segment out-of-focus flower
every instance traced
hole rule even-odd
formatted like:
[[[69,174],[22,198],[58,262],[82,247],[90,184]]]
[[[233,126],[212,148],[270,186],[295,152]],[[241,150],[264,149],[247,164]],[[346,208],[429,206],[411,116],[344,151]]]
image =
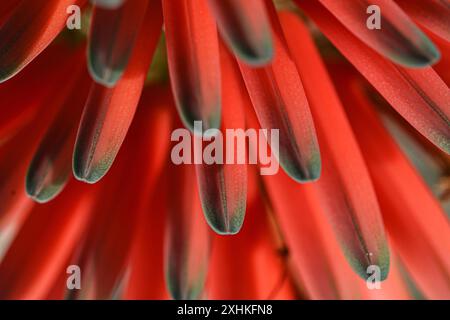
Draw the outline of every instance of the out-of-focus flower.
[[[436,0],[372,0],[381,10],[382,29],[367,29],[367,1],[304,0],[290,1],[250,0],[98,0],[90,4],[82,0],[3,0],[0,6],[0,262],[0,298],[262,298],[362,299],[383,298],[450,298],[450,225],[439,201],[431,192],[448,199],[450,135],[450,59],[450,3]],[[170,132],[183,125],[193,131],[194,121],[202,121],[204,129],[280,129],[279,161],[284,171],[272,176],[258,176],[254,167],[246,164],[174,165],[170,160]],[[79,4],[91,21],[87,38],[79,31],[63,31],[67,18],[66,7]],[[408,154],[420,167],[425,182],[394,140],[405,141],[399,134],[390,135],[382,120],[387,118],[420,150]],[[78,264],[83,272],[81,291],[66,291],[67,265]],[[369,266],[379,267],[382,288],[370,291],[366,285]],[[168,62],[170,86],[148,75],[163,64]],[[155,55],[163,31],[166,46]],[[397,114],[385,110],[388,102]],[[432,171],[437,178],[427,179]]]

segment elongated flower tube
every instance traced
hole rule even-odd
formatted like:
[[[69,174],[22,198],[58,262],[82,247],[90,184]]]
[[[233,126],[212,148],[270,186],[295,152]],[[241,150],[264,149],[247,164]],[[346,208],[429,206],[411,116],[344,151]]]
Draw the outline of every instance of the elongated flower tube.
[[[441,59],[437,64],[433,66],[433,69],[446,84],[448,86],[450,86],[450,60],[449,56],[450,48],[450,42],[444,40],[432,34],[429,35],[434,38],[433,39],[439,46],[443,52],[443,55]]]
[[[450,41],[450,23],[448,16],[450,13],[450,5],[448,1],[432,0],[420,1],[422,0],[395,0],[405,12],[411,16],[415,20],[433,32],[447,41]]]
[[[126,0],[91,0],[92,3],[99,7],[101,7],[107,9],[116,9],[120,7]]]
[[[219,50],[216,26],[206,0],[178,1],[162,0],[163,4],[165,31],[167,42],[167,54],[172,88],[178,112],[186,127],[194,132],[194,121],[202,121],[203,129],[219,128],[221,120],[221,102],[220,67]],[[198,136],[203,132],[196,132]]]
[[[15,7],[19,4],[20,0],[5,0],[0,8],[0,23],[2,24],[5,18],[6,19],[12,13]]]
[[[16,190],[24,190],[24,184],[26,173],[34,152],[46,130],[47,126],[52,122],[54,117],[63,106],[66,99],[66,95],[70,92],[74,80],[64,82],[66,75],[74,73],[78,63],[82,60],[82,56],[81,51],[70,51],[64,46],[54,45],[42,56],[42,60],[36,61],[37,65],[33,66],[34,71],[38,70],[42,70],[50,63],[60,63],[60,69],[53,69],[42,77],[46,81],[29,82],[32,86],[30,93],[36,92],[33,99],[19,99],[17,103],[31,104],[23,107],[46,111],[40,115],[40,121],[36,123],[30,121],[17,133],[10,138],[0,149],[2,156],[0,162],[0,170],[2,173],[2,182],[0,185],[0,217],[7,217],[15,212],[14,208],[22,203],[22,193]],[[55,93],[52,88],[59,85],[59,91]],[[26,77],[18,80],[27,82],[30,81]],[[10,150],[10,146],[17,146]],[[9,102],[7,98],[4,102]]]
[[[447,28],[450,15],[448,1],[430,0],[332,0],[2,0],[0,4],[0,299],[450,299],[449,280],[450,146],[450,47]]]
[[[167,292],[164,274],[164,270],[161,265],[154,261],[164,261],[164,239],[166,204],[163,200],[165,196],[165,190],[160,188],[155,188],[151,198],[147,212],[140,216],[131,254],[130,261],[132,268],[129,275],[129,280],[125,289],[123,297],[128,300],[137,299],[169,299],[171,295]]]
[[[89,40],[88,59],[88,64],[90,72],[95,81],[108,87],[115,86],[123,74],[127,66],[144,19],[149,0],[136,0],[132,1],[128,0],[118,8],[114,9],[99,7],[95,7],[92,14],[91,28]],[[154,10],[158,4],[153,5],[156,1],[150,1],[151,5],[148,10]]]
[[[163,138],[168,136],[170,127],[170,111],[161,107],[166,105],[167,95],[165,90],[158,87],[146,91],[137,112],[136,122],[140,125],[133,126],[127,138],[130,142],[125,144],[124,151],[120,153],[112,172],[100,183],[103,187],[102,198],[110,198],[119,193],[123,196],[106,206],[100,200],[96,205],[96,217],[90,233],[91,237],[86,240],[85,263],[87,267],[92,266],[92,282],[94,289],[92,295],[85,298],[108,299],[120,295],[125,289],[123,285],[132,271],[129,266],[135,235],[138,225],[148,213],[149,201],[147,197],[155,188],[157,181],[157,172],[162,169],[169,145],[168,141]],[[143,162],[149,164],[144,168],[134,167],[124,170],[133,161]],[[151,134],[157,128],[161,134],[150,139],[140,139]],[[154,93],[158,88],[156,99],[148,99],[150,93]],[[152,150],[159,149],[159,154]],[[135,195],[138,201],[130,195]],[[124,184],[125,179],[129,184]],[[103,272],[107,268],[109,272]]]
[[[269,63],[273,56],[273,47],[270,23],[263,1],[259,0],[248,0],[244,2],[239,0],[209,0],[209,3],[215,16],[221,33],[231,49],[243,60],[250,65],[261,65]]]
[[[371,173],[384,215],[387,227],[390,232],[394,244],[408,269],[416,271],[413,276],[420,287],[429,298],[440,299],[448,296],[450,292],[450,286],[448,280],[450,259],[447,251],[450,246],[450,228],[446,217],[441,208],[421,179],[382,125],[373,112],[370,105],[359,89],[360,84],[357,80],[340,78],[340,81],[345,81],[349,84],[345,91],[341,91],[346,102],[352,101],[346,104],[349,116],[356,133]],[[430,252],[429,259],[420,259],[424,252]],[[423,237],[420,241],[415,237],[419,232]],[[384,184],[385,178],[390,181],[389,187]],[[386,174],[382,177],[378,175],[381,169]],[[426,216],[426,223],[421,222]],[[390,161],[384,161],[388,156]],[[411,191],[415,196],[410,197]],[[354,111],[358,108],[359,112]]]
[[[113,88],[107,88],[99,84],[93,84],[83,114],[77,136],[73,159],[73,170],[77,179],[90,183],[94,183],[101,179],[111,166],[123,142],[136,110],[142,91],[147,72],[160,34],[161,18],[161,11],[153,7],[147,11],[145,22],[142,27],[128,67],[119,83]]]
[[[12,79],[3,84],[0,89],[0,98],[1,102],[0,115],[0,147],[17,134],[35,118],[39,114],[40,106],[47,104],[46,99],[53,94],[55,84],[63,84],[67,73],[75,72],[76,64],[81,62],[76,53],[72,52],[72,48],[64,45],[55,44],[51,46],[42,54],[30,64],[28,68]],[[49,70],[48,65],[52,63],[58,63],[60,66],[59,70],[53,68]],[[28,95],[23,94],[24,91],[33,93]],[[42,77],[35,77],[39,73]]]
[[[201,206],[198,193],[195,186],[195,168],[191,165],[181,167],[170,164],[168,170],[168,178],[165,184],[168,189],[172,191],[176,199],[169,197],[166,199],[167,203],[167,225],[165,245],[165,274],[167,281],[168,291],[174,299],[200,299],[202,296],[202,292],[206,277],[210,252],[210,237],[206,222],[202,219],[201,210]],[[180,181],[177,185],[173,185],[171,177],[176,177]]]
[[[77,125],[81,115],[84,97],[88,91],[89,82],[86,74],[81,72],[80,75],[74,75],[70,94],[67,97],[60,109],[51,126],[45,135],[29,166],[26,179],[26,190],[28,195],[36,201],[42,203],[50,201],[60,193],[70,178],[72,172],[70,162],[72,155],[72,146],[75,141]]]
[[[196,170],[200,196],[206,219],[212,228],[220,234],[235,234],[240,230],[243,222],[246,208],[247,165],[239,158],[241,153],[247,154],[247,145],[242,143],[241,137],[234,135],[230,136],[219,133],[212,136],[209,146],[217,146],[216,157],[221,158],[217,164],[215,158],[213,163],[203,163],[196,166]],[[222,71],[222,92],[224,93],[223,104],[222,123],[223,133],[228,129],[240,130],[245,139],[245,128],[244,105],[250,103],[247,94],[243,88],[239,70],[233,58],[223,45],[221,49]],[[200,138],[194,137],[201,144]],[[233,146],[232,150],[227,146]]]
[[[279,129],[280,142],[278,152],[281,165],[291,178],[302,183],[319,179],[321,168],[320,154],[313,121],[302,83],[287,47],[281,28],[277,20],[275,8],[268,0],[267,5],[274,27],[275,56],[271,65],[264,67],[252,68],[240,62],[241,71],[260,124],[263,129]]]
[[[281,20],[288,44],[301,77],[308,80],[305,84],[305,89],[308,96],[317,127],[322,149],[322,154],[325,160],[322,178],[314,186],[324,199],[324,206],[348,260],[357,273],[366,280],[368,276],[367,268],[372,265],[376,265],[380,268],[382,281],[386,278],[389,270],[389,252],[380,211],[370,177],[344,111],[323,64],[306,29],[301,23],[298,17],[292,14],[282,12]],[[302,64],[303,59],[307,59],[310,63]],[[324,108],[328,111],[323,112]]]
[[[323,5],[360,40],[382,55],[395,62],[404,66],[411,67],[421,67],[430,65],[434,63],[438,60],[440,55],[438,50],[428,38],[409,18],[398,6],[394,1],[388,0],[377,0],[371,1],[359,0],[348,2],[329,0],[319,0]],[[381,24],[379,29],[369,28],[368,14],[373,13],[370,6],[377,6],[380,16]]]
[[[68,6],[74,4],[81,5],[86,1],[82,0],[37,0],[32,2],[26,1],[22,1],[16,4],[12,12],[0,27],[0,43],[2,43],[2,49],[0,52],[0,83],[9,79],[19,72],[51,43],[65,25],[67,17],[66,10]]]
[[[39,138],[42,133],[42,128],[36,129],[27,126],[24,128],[29,130],[28,134],[22,133],[18,134],[0,149],[0,154],[2,159],[0,162],[0,170],[2,178],[2,182],[0,186],[0,196],[1,200],[0,215],[0,261],[7,252],[20,228],[30,213],[35,204],[25,193],[16,191],[22,188],[26,173],[26,162],[31,160],[32,154],[28,149],[35,148]],[[11,145],[20,144],[22,149],[5,154],[5,148],[11,149]],[[21,165],[17,166],[17,161],[21,161]]]
[[[362,44],[322,7],[316,3],[305,1],[302,6],[320,27],[333,43],[357,68],[390,103],[397,111],[421,133],[437,146],[447,153],[450,153],[450,110],[449,106],[450,90],[435,72],[430,68],[416,70],[406,69],[397,66],[382,58]]]
[[[315,299],[326,299],[349,298],[356,296],[358,292],[356,288],[351,289],[350,281],[346,281],[349,294],[345,292],[342,281],[349,280],[345,273],[339,273],[339,259],[332,256],[332,252],[326,240],[325,234],[317,228],[320,221],[316,216],[322,214],[320,210],[320,202],[314,202],[313,193],[304,190],[309,189],[309,185],[300,188],[282,172],[278,175],[273,177],[265,177],[264,179],[272,209],[277,216],[287,244],[290,249],[289,253],[291,257],[293,266],[298,278],[304,286],[310,298]],[[324,277],[312,277],[316,272],[328,276]],[[289,200],[294,198],[299,200],[300,205]],[[308,216],[303,215],[308,211]]]

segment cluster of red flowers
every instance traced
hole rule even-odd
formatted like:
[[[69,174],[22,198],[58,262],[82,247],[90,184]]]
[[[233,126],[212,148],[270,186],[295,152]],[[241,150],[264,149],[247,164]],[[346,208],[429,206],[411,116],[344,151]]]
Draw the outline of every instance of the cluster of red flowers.
[[[0,15],[0,299],[119,298],[248,298],[371,299],[450,298],[450,225],[443,207],[448,199],[448,175],[450,164],[450,3],[445,0],[374,0],[381,28],[367,28],[367,1],[305,0],[94,0],[1,0]],[[175,165],[170,161],[171,131],[184,126],[193,131],[194,121],[202,121],[203,129],[279,129],[279,174],[260,177],[256,165],[218,164]],[[76,4],[81,8],[90,32],[66,30],[67,8]],[[82,269],[82,289],[68,291],[66,269],[73,264]],[[149,74],[167,61],[169,82],[152,80]],[[379,272],[374,279],[382,283],[373,290],[366,282],[374,265]]]

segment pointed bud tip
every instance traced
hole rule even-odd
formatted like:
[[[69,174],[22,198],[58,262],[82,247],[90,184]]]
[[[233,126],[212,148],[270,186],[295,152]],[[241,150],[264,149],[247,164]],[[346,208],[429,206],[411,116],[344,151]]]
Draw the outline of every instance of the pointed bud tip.
[[[238,234],[242,226],[243,225],[235,226],[228,226],[228,227],[224,225],[213,225],[210,223],[208,223],[215,233],[219,235],[225,236],[234,235]]]
[[[97,6],[101,7],[105,9],[114,10],[119,8],[123,4],[124,0],[91,0],[91,3]]]
[[[97,83],[105,87],[110,89],[115,87],[116,86],[118,81],[121,79],[123,72],[116,72],[113,70],[102,70],[97,68],[91,63],[89,58],[88,69],[92,79]]]
[[[106,174],[110,167],[110,165],[106,165],[104,166],[100,165],[92,166],[86,165],[86,162],[79,160],[75,155],[73,162],[73,174],[76,179],[82,182],[90,184],[94,184],[101,180]]]
[[[35,184],[34,184],[27,178],[26,185],[25,187],[26,195],[30,198],[37,203],[42,204],[48,203],[59,195],[63,188],[63,186],[50,186],[46,188],[43,186]]]
[[[217,214],[209,211],[204,210],[207,223],[214,232],[219,235],[234,235],[238,234],[242,227],[244,218],[245,210],[242,214],[238,214],[230,221],[221,221],[217,220]]]
[[[73,173],[75,178],[80,181],[89,184],[94,184],[101,180],[104,176],[107,173],[105,172],[101,172],[95,171],[87,173],[83,173],[79,172],[74,169]]]
[[[360,277],[364,280],[368,280],[368,278],[374,275],[373,270],[370,269],[371,266],[375,266],[379,268],[379,280],[382,281],[386,280],[389,274],[390,266],[390,255],[389,250],[387,246],[382,246],[378,254],[370,253],[366,253],[367,258],[359,259],[355,256],[348,252],[344,252],[351,267],[356,273]]]
[[[236,49],[236,53],[238,56],[239,60],[240,60],[246,64],[253,67],[263,67],[269,65],[272,61],[274,57],[274,54],[273,45],[271,44],[267,46],[263,52],[259,53],[243,49]]]
[[[0,63],[0,84],[1,84],[9,80],[14,77],[17,73],[19,73],[21,69],[18,69],[13,67],[3,66]],[[1,57],[0,55],[0,59],[1,61]]]
[[[410,68],[423,68],[430,67],[434,65],[439,62],[441,58],[441,54],[438,48],[434,44],[434,43],[427,39],[422,50],[418,51],[406,56],[401,56],[396,58],[392,56],[392,60],[396,61],[399,64],[405,67]]]
[[[299,164],[288,164],[281,160],[281,166],[288,176],[297,182],[302,184],[306,183],[310,183],[319,180],[321,173],[321,162],[320,158],[310,163],[306,169]]]
[[[31,195],[27,193],[27,196],[35,202],[39,204],[45,204],[51,201],[54,197],[48,198],[50,197],[43,197],[40,195]]]
[[[221,126],[221,112],[220,107],[218,113],[209,119],[202,119],[196,115],[190,114],[180,113],[180,117],[185,127],[196,137],[200,138],[204,137],[207,138],[211,138],[216,135],[219,131],[208,131],[206,130],[213,129],[219,130]],[[201,123],[201,127],[197,127],[195,124],[196,122]]]
[[[228,212],[225,214],[222,212],[223,208],[218,208],[210,207],[206,204],[202,202],[202,207],[204,214],[205,219],[210,227],[216,234],[221,235],[234,235],[238,234],[241,229],[243,225],[246,210],[246,206],[245,204],[238,209],[232,212]]]

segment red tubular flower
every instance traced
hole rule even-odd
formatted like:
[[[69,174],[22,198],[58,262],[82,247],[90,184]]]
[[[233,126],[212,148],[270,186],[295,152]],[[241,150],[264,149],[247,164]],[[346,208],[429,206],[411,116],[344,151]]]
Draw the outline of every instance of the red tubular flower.
[[[247,165],[237,163],[237,146],[234,151],[235,164],[200,164],[196,165],[196,172],[198,181],[199,193],[204,206],[205,217],[210,225],[217,233],[226,234],[233,234],[238,232],[242,226],[246,209],[247,181]],[[222,122],[222,129],[238,129],[245,130],[245,107],[250,103],[241,79],[238,68],[233,61],[233,58],[223,47],[221,53],[223,103]],[[224,144],[230,143],[228,137],[224,137]],[[228,157],[225,152],[224,157]]]
[[[291,50],[295,57],[299,73],[305,80],[306,93],[311,105],[321,144],[322,157],[324,161],[322,176],[318,182],[312,185],[322,200],[322,204],[327,210],[330,220],[334,225],[345,252],[356,271],[364,278],[368,265],[376,264],[380,266],[383,279],[387,276],[389,268],[389,255],[381,217],[376,198],[369,175],[352,131],[345,116],[344,111],[330,80],[310,38],[307,31],[293,14],[282,13],[280,17],[284,27]],[[302,59],[307,59],[309,63],[303,64]],[[295,39],[301,39],[301,46]]]
[[[398,251],[400,255],[404,254],[406,248],[413,248],[408,256],[403,256],[403,261],[409,270],[416,270],[413,274],[417,283],[426,288],[430,298],[445,299],[447,295],[448,287],[446,279],[450,262],[447,252],[450,244],[448,221],[442,213],[440,205],[433,197],[423,182],[394,142],[389,136],[376,116],[370,103],[361,93],[358,86],[358,79],[344,79],[348,93],[342,90],[342,99],[347,108],[349,118],[358,137],[364,155],[373,180],[388,232],[391,236],[393,245]],[[424,253],[429,251],[430,255],[428,259],[421,258]],[[434,278],[434,285],[430,285],[429,278]],[[384,183],[387,178],[390,182],[389,187]],[[420,240],[415,237],[417,233],[421,234]],[[381,152],[379,145],[383,145],[383,152]],[[351,74],[351,70],[347,72],[339,74]],[[388,155],[389,160],[382,160]],[[378,172],[383,172],[383,176],[379,175]],[[356,113],[354,108],[360,108]],[[406,186],[404,181],[409,181]]]
[[[450,298],[450,225],[443,207],[448,201],[450,160],[450,83],[449,5],[438,0],[375,0],[370,3],[380,10],[381,29],[367,28],[367,1],[300,0],[137,0],[53,1],[2,0],[0,12],[0,299],[167,299],[268,299],[405,299],[418,298]],[[284,172],[262,177],[256,171],[264,166],[238,162],[238,145],[220,155],[233,163],[202,163],[174,164],[171,158],[174,148],[171,132],[184,126],[190,131],[188,146],[194,154],[218,139],[217,131],[257,129],[279,129],[279,145],[263,135]],[[83,30],[65,30],[70,5],[81,6]],[[67,268],[73,264],[82,268],[81,291],[67,289]],[[386,113],[395,126],[405,128],[403,137],[386,124]],[[379,290],[371,290],[371,271],[377,276]],[[224,135],[224,145],[233,145],[235,138]],[[246,139],[246,156],[254,151]],[[386,111],[389,103],[399,116]],[[196,131],[195,120],[203,124],[201,131]],[[440,170],[432,180],[428,174]]]

